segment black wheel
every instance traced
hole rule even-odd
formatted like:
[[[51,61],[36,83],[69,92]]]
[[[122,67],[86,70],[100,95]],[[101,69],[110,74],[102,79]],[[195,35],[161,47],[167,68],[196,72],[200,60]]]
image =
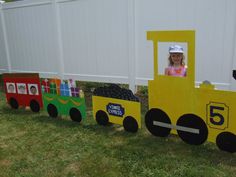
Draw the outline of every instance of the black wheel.
[[[56,118],[58,116],[58,112],[56,106],[52,105],[54,104],[49,104],[47,107],[47,111],[50,117]]]
[[[171,125],[171,121],[168,115],[163,111],[159,109],[153,108],[146,113],[145,118],[145,124],[150,133],[154,135],[154,136],[165,137],[169,135],[171,130],[171,128],[168,128],[168,125]]]
[[[71,108],[69,114],[71,119],[76,122],[81,122],[82,118],[82,116],[79,110],[75,108]]]
[[[31,107],[32,112],[39,112],[40,111],[40,107],[39,103],[35,100],[31,100],[30,105],[30,109]]]
[[[101,110],[99,110],[98,112],[97,110],[96,116],[96,120],[99,125],[104,125],[102,126],[108,125],[109,119],[107,114],[105,114],[107,113]]]
[[[138,124],[136,120],[132,117],[131,116],[127,116],[123,121],[123,125],[125,130],[129,132],[133,132],[134,133],[138,131]]]
[[[216,143],[219,149],[225,151],[232,153],[236,152],[236,135],[232,133],[228,132],[223,132],[219,134],[216,139]]]
[[[178,119],[177,124],[177,131],[179,136],[182,140],[188,144],[195,145],[200,145],[204,143],[207,139],[208,135],[208,129],[204,121],[199,117],[193,114],[185,114]]]
[[[18,109],[19,105],[16,99],[14,98],[10,98],[9,103],[11,107],[11,108],[16,109]]]

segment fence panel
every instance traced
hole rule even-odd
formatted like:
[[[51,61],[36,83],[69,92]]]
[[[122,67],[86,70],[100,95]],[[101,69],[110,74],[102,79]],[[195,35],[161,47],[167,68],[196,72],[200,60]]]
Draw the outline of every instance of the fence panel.
[[[6,53],[4,38],[3,27],[3,18],[2,14],[3,16],[1,9],[1,3],[0,5],[0,73],[6,72],[8,67]]]
[[[96,1],[88,0],[86,1],[65,1],[60,3],[60,12],[64,58],[66,62],[64,63],[65,69],[65,74],[68,78],[74,76],[86,80],[110,80],[111,82],[115,80],[127,83],[129,69],[128,62],[129,61],[128,54],[129,47],[128,45],[127,10],[127,0],[104,0]]]
[[[55,33],[55,19],[53,12],[53,8],[50,1],[42,1],[41,4],[38,0],[36,4],[29,4],[30,1],[24,1],[13,4],[9,3],[9,6],[7,3],[4,9],[4,13],[7,35],[8,39],[8,43],[10,58],[11,62],[12,72],[37,72],[54,74],[58,74],[58,57],[57,36]]]
[[[232,9],[236,6],[236,2],[231,0],[224,1],[216,0],[211,0],[205,1],[201,0],[197,1],[191,0],[175,0],[171,2],[163,0],[156,1],[154,0],[145,1],[145,0],[136,1],[136,42],[137,50],[136,54],[137,58],[137,83],[142,84],[146,84],[146,80],[153,77],[153,61],[149,59],[152,57],[152,44],[146,42],[146,36],[145,31],[150,30],[181,30],[183,29],[196,30],[196,67],[195,74],[197,83],[204,80],[208,80],[217,84],[219,88],[229,89],[231,76],[232,64],[232,57],[233,49],[235,46],[235,37],[234,39],[236,29],[235,24],[235,10]],[[160,64],[164,66],[166,63],[168,52],[168,47],[159,52],[164,53],[160,58]]]
[[[153,78],[153,62],[152,43],[146,40],[146,31],[151,30],[196,30],[196,79],[197,83],[207,80],[217,84],[218,88],[228,89],[232,88],[233,81],[231,77],[233,66],[235,66],[236,30],[236,11],[234,8],[236,5],[236,0],[210,0],[206,1],[202,0],[172,0],[171,2],[163,0],[101,0],[97,1],[93,0],[27,0],[4,4],[1,13],[4,13],[7,40],[9,52],[6,51],[2,29],[0,32],[0,53],[1,69],[7,69],[7,58],[9,58],[13,72],[19,71],[38,72],[46,76],[55,76],[70,77],[82,80],[90,81],[115,82],[127,83],[134,85],[132,81],[136,80],[136,84],[146,85],[148,80]],[[166,44],[161,47],[159,59],[160,59],[160,67],[167,66],[168,44]],[[165,70],[162,67],[158,70]]]

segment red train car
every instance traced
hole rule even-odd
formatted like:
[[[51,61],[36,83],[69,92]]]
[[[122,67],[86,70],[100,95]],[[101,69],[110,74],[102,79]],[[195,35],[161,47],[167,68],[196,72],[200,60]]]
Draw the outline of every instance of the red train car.
[[[35,73],[36,74],[28,73],[18,73],[10,74],[5,73],[3,76],[4,85],[7,101],[10,106],[15,109],[18,109],[19,106],[25,106],[23,107],[29,106],[33,112],[39,112],[42,107],[43,107],[42,94],[41,90],[39,74]]]

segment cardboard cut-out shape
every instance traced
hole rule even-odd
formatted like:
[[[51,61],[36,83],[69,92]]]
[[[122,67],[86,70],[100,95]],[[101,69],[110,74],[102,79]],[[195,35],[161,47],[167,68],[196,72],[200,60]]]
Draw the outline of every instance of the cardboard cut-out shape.
[[[93,110],[93,116],[99,125],[106,125],[109,123],[108,122],[116,124],[123,125],[125,130],[131,132],[137,132],[138,128],[141,128],[141,107],[140,102],[134,101],[125,100],[112,98],[99,96],[92,96]]]
[[[17,93],[20,94],[27,94],[26,84],[24,83],[18,83],[16,84],[17,86]],[[29,93],[30,93],[30,92],[29,91]]]
[[[60,95],[60,88],[61,80],[57,78],[53,78],[52,80],[51,78],[49,82],[52,83],[52,87],[55,88],[57,89],[53,91],[59,95]]]
[[[59,115],[65,115],[70,116],[70,117],[73,121],[80,122],[86,117],[86,111],[85,98],[76,97],[64,96],[55,94],[47,93],[43,93],[43,97],[44,107],[47,111],[50,117],[54,117],[55,118]]]
[[[39,95],[39,89],[37,84],[28,84],[28,90],[30,95]]]
[[[48,79],[44,79],[41,83],[42,91],[42,93],[50,93],[50,83]]]
[[[39,112],[43,105],[41,93],[40,84],[39,74],[35,73],[4,73],[3,76],[4,85],[6,93],[7,102],[12,108],[16,109],[20,106],[30,106],[31,110],[34,112]]]
[[[16,93],[16,87],[14,82],[8,82],[4,83],[6,84],[6,93]]]
[[[60,90],[61,96],[70,96],[70,90],[68,84],[64,83],[61,83],[60,86]]]
[[[93,113],[94,117],[98,124],[102,125],[106,125],[109,123],[107,122],[123,125],[125,130],[131,132],[137,132],[138,128],[141,128],[141,116],[139,99],[133,94],[131,90],[123,88],[116,84],[110,84],[110,86],[99,87],[95,89],[93,93],[95,95],[92,97],[93,109]]]
[[[43,107],[47,109],[48,112],[51,117],[56,117],[59,115],[66,115],[70,116],[73,121],[80,122],[86,116],[86,112],[85,99],[82,90],[79,91],[77,87],[73,89],[77,92],[70,97],[69,94],[65,96],[59,94],[65,92],[62,90],[67,88],[68,92],[70,91],[70,87],[60,87],[61,83],[58,79],[45,79],[42,81],[42,85],[40,85],[40,81],[39,74],[23,73],[12,73],[6,74],[6,72],[3,76],[4,86],[5,86],[7,102],[9,103],[12,108],[16,109],[20,106],[29,106],[33,112],[39,112]],[[43,93],[43,99],[42,96],[42,91]],[[76,93],[79,92],[80,94]]]
[[[236,152],[236,108],[236,92],[219,90],[215,90],[213,85],[207,82],[203,82],[199,88],[195,87],[195,31],[149,31],[147,34],[147,39],[153,41],[154,61],[154,80],[148,81],[149,105],[149,110],[145,117],[145,123],[148,130],[155,136],[166,136],[170,133],[178,134],[182,140],[189,144],[199,145],[207,141],[216,143],[220,149],[230,152]],[[158,75],[158,42],[183,42],[188,44],[188,51],[187,55],[188,61],[188,69],[186,77],[177,77],[162,75]]]
[[[236,70],[233,70],[233,77],[236,81]]]
[[[69,116],[72,120],[77,122],[81,122],[81,120],[85,118],[86,114],[86,110],[85,99],[83,94],[79,94],[79,91],[83,91],[76,86],[72,87],[72,85],[68,84],[68,81],[65,81],[61,82],[60,80],[56,79],[44,79],[42,83],[45,87],[49,85],[49,93],[48,91],[43,93],[43,97],[44,107],[47,111],[50,117],[56,117],[59,115],[64,115]]]

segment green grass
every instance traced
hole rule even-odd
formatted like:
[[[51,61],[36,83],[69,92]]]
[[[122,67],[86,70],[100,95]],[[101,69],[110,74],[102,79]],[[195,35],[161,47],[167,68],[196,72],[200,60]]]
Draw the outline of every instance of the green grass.
[[[168,138],[159,138],[151,135],[144,126],[138,133],[135,134],[124,132],[123,127],[115,125],[106,127],[98,126],[92,117],[91,107],[88,110],[87,119],[81,124],[74,123],[65,117],[58,119],[53,119],[48,117],[45,111],[35,114],[28,110],[21,109],[17,110],[12,110],[6,105],[4,94],[0,92],[0,177],[15,177],[22,176],[27,177],[31,176],[36,177],[43,177],[47,176],[52,177],[64,176],[99,177],[134,177],[138,176],[149,177],[223,177],[229,176],[230,177],[236,177],[236,154],[232,154],[220,151],[214,144],[208,143],[201,146],[194,146],[188,145],[183,142],[176,136],[171,136]]]

